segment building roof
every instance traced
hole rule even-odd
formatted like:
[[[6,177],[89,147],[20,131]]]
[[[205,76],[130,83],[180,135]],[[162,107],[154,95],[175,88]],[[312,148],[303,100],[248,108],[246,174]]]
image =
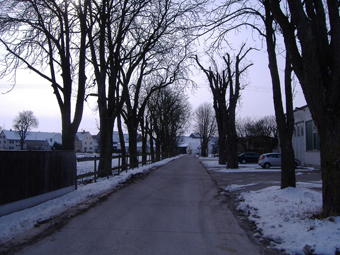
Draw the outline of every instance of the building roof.
[[[200,139],[189,137],[181,137],[178,142],[178,147],[180,148],[184,148],[189,146],[189,144],[191,145],[192,149],[197,149],[200,145],[201,144]]]
[[[86,131],[82,131],[84,132],[77,132],[76,135],[81,142],[88,134],[92,139],[92,137],[90,133]]]
[[[197,133],[191,133],[190,136],[192,138],[201,138],[202,137],[201,134]]]
[[[43,141],[47,140],[50,144],[53,140],[53,144],[56,140],[56,142],[61,144],[61,135],[60,133],[48,132],[38,132],[28,131],[27,134],[25,141]],[[18,132],[11,130],[2,130],[2,131],[5,136],[7,140],[20,140],[20,136],[19,136]]]

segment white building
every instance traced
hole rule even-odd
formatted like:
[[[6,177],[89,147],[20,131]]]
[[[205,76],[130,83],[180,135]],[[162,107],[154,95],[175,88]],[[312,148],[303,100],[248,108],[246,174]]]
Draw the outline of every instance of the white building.
[[[75,147],[76,152],[83,152],[94,153],[95,151],[95,142],[93,138],[89,132],[84,131],[82,132],[77,132],[76,135],[79,141],[79,143],[75,143],[76,146]]]
[[[190,136],[188,137],[180,137],[178,143],[177,147],[179,148],[179,153],[186,154],[200,154],[201,150],[201,143],[200,138],[194,138]]]
[[[61,145],[61,133],[36,132],[28,131],[25,139],[23,148],[26,150],[51,150],[55,142]],[[21,150],[20,141],[20,137],[17,131],[9,130],[2,130],[0,134],[0,149],[9,150]]]
[[[295,128],[292,140],[295,154],[295,157],[301,161],[301,165],[306,166],[311,166],[320,167],[321,163],[320,156],[320,140],[318,132],[313,120],[308,106],[303,106],[294,110]]]

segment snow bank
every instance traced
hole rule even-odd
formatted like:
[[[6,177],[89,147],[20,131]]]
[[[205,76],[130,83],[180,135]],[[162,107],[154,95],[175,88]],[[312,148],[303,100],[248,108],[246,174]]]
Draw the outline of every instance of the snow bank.
[[[322,212],[322,193],[302,188],[287,188],[282,190],[279,186],[272,186],[261,190],[242,193],[239,198],[241,202],[237,208],[249,215],[249,219],[255,222],[259,233],[254,235],[271,240],[271,245],[279,249],[285,250],[288,254],[304,254],[304,249],[314,252],[313,254],[327,254],[334,255],[336,251],[340,251],[340,217],[332,217],[322,220],[314,219],[313,215]]]

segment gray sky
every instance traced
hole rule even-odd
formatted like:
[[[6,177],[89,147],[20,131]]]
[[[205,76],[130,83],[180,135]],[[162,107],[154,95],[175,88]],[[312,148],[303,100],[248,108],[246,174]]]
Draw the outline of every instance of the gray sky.
[[[39,128],[34,130],[45,132],[61,132],[61,128],[60,113],[57,102],[50,85],[44,80],[31,72],[24,70],[19,70],[17,77],[16,87],[10,92],[6,93],[11,87],[7,79],[0,80],[0,127],[7,129],[12,128],[13,119],[17,116],[20,111],[31,110],[39,121]],[[257,118],[269,115],[274,115],[274,110],[271,85],[271,79],[268,67],[267,52],[263,49],[260,51],[251,51],[247,56],[247,60],[253,62],[253,66],[249,68],[245,80],[249,83],[247,87],[241,91],[241,99],[238,105],[237,112],[237,117],[253,117]],[[199,86],[195,92],[187,90],[193,110],[204,102],[212,102],[212,96],[205,75],[197,69],[193,69],[193,78]],[[93,110],[97,106],[94,98],[87,103],[85,103],[83,119],[78,130],[84,130],[88,131],[92,134],[96,134],[98,131],[96,123],[99,121],[98,113]],[[295,88],[294,107],[300,107],[306,104],[302,91],[298,83]],[[244,36],[234,35],[235,43],[232,45],[237,52],[241,44],[240,40],[244,40]],[[279,64],[282,72],[284,63],[282,58],[279,57]],[[209,63],[201,61],[205,67],[209,67]],[[191,133],[191,129],[186,133]]]

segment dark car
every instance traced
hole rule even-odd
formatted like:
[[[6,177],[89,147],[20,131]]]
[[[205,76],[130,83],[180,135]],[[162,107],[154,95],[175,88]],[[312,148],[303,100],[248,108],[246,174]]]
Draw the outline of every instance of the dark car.
[[[248,163],[257,163],[260,156],[260,154],[259,153],[251,152],[245,152],[247,153],[240,154],[238,157],[238,161],[243,164]]]

